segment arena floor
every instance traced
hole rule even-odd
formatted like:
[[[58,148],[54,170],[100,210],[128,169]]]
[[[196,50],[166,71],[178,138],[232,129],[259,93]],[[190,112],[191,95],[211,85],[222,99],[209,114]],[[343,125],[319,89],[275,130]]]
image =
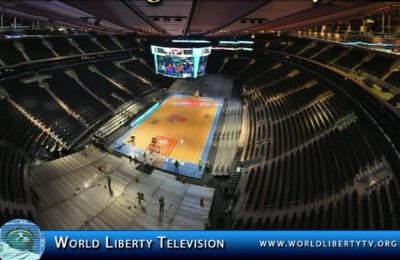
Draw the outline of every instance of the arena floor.
[[[159,168],[184,175],[197,178],[201,178],[204,167],[214,134],[223,103],[223,99],[203,97],[198,97],[176,94],[171,95],[161,103],[157,103],[144,114],[133,122],[130,130],[123,135],[115,142],[110,146],[115,150],[127,156],[135,157],[144,162]],[[176,170],[173,164],[177,160],[181,163],[177,170]],[[198,164],[199,160],[203,160],[203,169],[199,170]],[[146,157],[143,156],[146,151]]]

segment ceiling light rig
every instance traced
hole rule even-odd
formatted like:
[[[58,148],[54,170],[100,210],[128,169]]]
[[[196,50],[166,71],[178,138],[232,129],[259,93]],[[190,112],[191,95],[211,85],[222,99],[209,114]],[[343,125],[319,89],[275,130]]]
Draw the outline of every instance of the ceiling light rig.
[[[182,22],[184,18],[188,18],[187,17],[181,16],[148,16],[148,18],[155,22],[161,21],[166,22],[171,22],[173,19],[176,22]]]
[[[240,20],[240,23],[249,23],[253,24],[257,23],[260,24],[264,23],[269,19],[263,18],[244,18]]]

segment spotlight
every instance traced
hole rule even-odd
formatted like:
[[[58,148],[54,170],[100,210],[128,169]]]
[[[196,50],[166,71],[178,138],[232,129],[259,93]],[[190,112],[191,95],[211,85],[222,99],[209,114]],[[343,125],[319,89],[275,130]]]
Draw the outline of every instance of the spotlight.
[[[263,20],[262,19],[258,19],[258,23],[261,24],[263,23]]]
[[[162,20],[165,22],[170,22],[170,18],[168,17],[166,17]]]
[[[162,1],[160,0],[148,0],[146,1],[150,4],[158,4]]]
[[[159,17],[154,17],[153,16],[152,21],[160,21]]]
[[[247,20],[243,19],[239,22],[243,23],[247,23]]]
[[[181,22],[182,20],[182,18],[178,17],[176,17],[175,20],[177,22]]]

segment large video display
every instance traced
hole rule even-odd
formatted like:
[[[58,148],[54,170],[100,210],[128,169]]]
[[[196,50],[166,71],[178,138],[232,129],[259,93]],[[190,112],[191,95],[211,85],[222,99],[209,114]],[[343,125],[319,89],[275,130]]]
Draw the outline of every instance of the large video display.
[[[166,76],[178,78],[186,78],[190,77],[195,78],[198,76],[204,75],[207,63],[207,59],[211,52],[211,47],[193,48],[184,48],[162,47],[153,45],[151,48],[152,54],[154,55],[155,69],[157,74],[161,74]]]

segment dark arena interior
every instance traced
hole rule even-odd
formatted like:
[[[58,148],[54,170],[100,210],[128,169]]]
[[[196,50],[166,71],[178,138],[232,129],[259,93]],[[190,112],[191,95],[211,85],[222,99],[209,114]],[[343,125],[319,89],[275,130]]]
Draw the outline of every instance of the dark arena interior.
[[[400,229],[400,3],[395,1],[295,0],[253,0],[221,1],[199,0],[178,1],[172,0],[34,1],[0,0],[0,226],[15,218],[30,219],[44,229],[64,229],[131,230],[172,229],[353,230]]]

